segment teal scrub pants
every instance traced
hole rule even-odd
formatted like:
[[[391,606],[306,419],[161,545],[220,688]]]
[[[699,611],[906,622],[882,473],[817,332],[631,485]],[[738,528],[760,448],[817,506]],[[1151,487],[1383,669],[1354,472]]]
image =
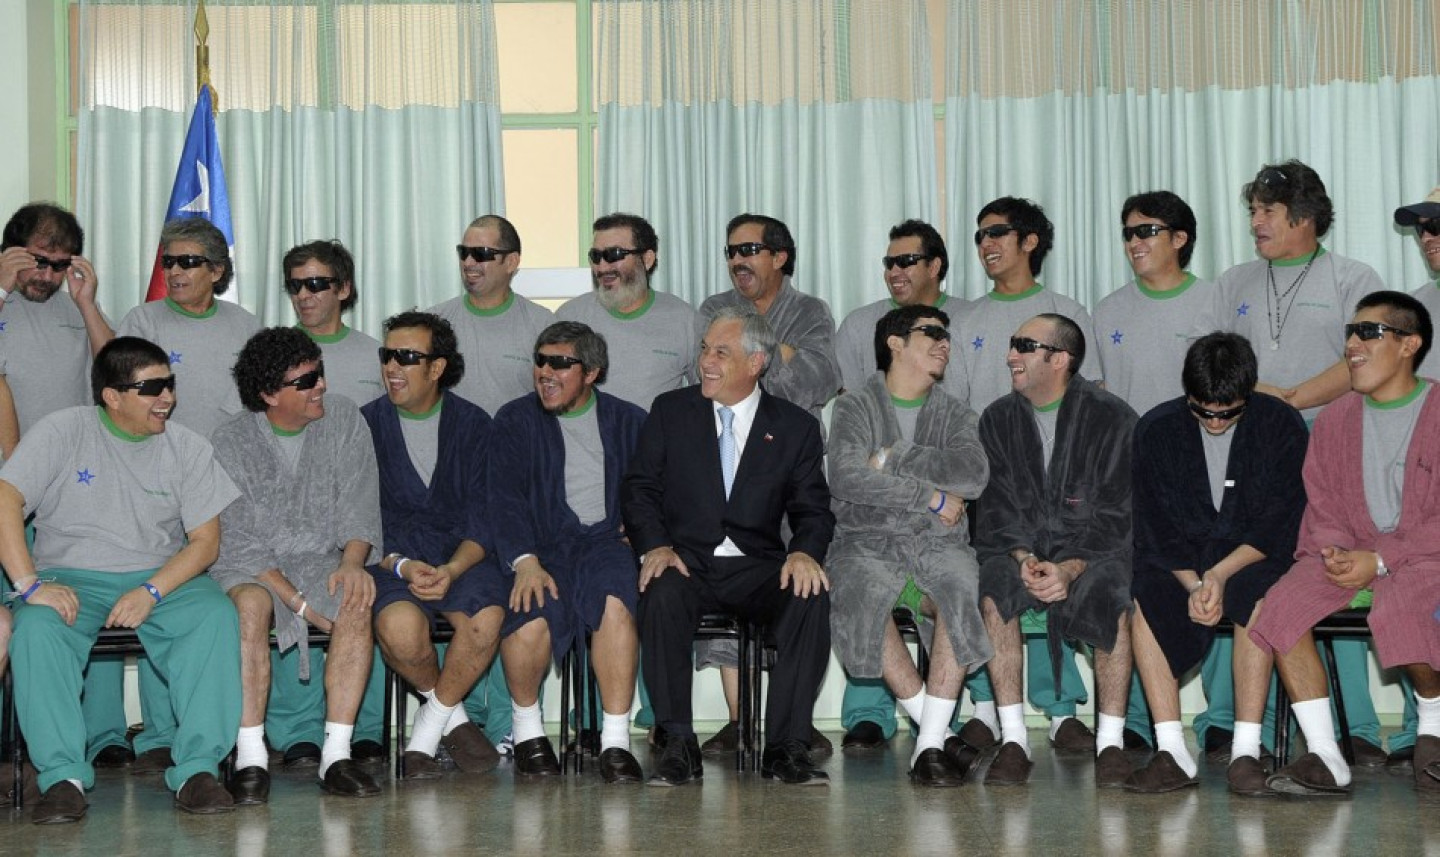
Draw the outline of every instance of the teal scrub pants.
[[[113,573],[51,568],[44,574],[75,590],[80,606],[74,625],[67,626],[54,610],[43,605],[21,604],[16,611],[12,654],[17,709],[42,791],[65,779],[78,779],[86,789],[94,786],[94,771],[86,754],[86,733],[81,705],[82,677],[94,640],[117,599],[151,578],[153,571]],[[176,791],[193,775],[204,772],[218,774],[218,764],[233,746],[239,725],[241,701],[238,619],[229,599],[210,578],[201,575],[169,593],[137,630],[157,673],[166,679],[177,725],[171,749],[175,765],[165,773],[167,787]]]

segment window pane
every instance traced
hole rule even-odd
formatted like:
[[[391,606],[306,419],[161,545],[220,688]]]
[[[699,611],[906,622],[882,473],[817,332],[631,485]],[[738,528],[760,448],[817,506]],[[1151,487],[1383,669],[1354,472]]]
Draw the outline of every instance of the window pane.
[[[576,89],[576,18],[574,5],[566,3],[539,2],[535,3],[501,3],[494,6],[502,111],[509,113],[569,113],[577,110]]]
[[[578,206],[578,135],[573,129],[510,129],[503,132],[506,216],[516,227],[522,241],[524,266],[536,268],[576,267],[579,263]]]

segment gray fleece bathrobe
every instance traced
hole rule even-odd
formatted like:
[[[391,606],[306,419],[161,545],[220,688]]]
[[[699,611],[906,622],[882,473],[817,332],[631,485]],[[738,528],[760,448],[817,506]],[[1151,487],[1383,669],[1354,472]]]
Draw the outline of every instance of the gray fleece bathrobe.
[[[971,671],[990,659],[992,650],[977,604],[978,563],[967,538],[967,522],[949,528],[928,510],[936,488],[951,494],[950,502],[977,498],[988,480],[989,466],[978,435],[978,417],[965,405],[935,386],[919,412],[913,440],[903,439],[883,374],[875,373],[860,390],[847,392],[835,401],[827,455],[829,479],[837,525],[827,564],[832,586],[832,644],[839,660],[854,678],[881,677],[884,627],[909,576],[934,602],[947,627],[958,664]],[[870,458],[881,449],[890,450],[881,469],[870,467]]]

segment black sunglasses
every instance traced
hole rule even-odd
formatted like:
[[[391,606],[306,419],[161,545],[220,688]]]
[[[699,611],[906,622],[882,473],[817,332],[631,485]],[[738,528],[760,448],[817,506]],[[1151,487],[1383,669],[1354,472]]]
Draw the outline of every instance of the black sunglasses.
[[[547,366],[555,372],[564,371],[575,365],[581,365],[582,361],[576,357],[563,355],[547,355],[537,352],[533,356],[534,365],[538,368]]]
[[[588,257],[591,264],[597,265],[603,262],[613,264],[620,262],[629,255],[641,255],[644,251],[637,248],[609,247],[603,249],[597,248],[591,248],[588,252]]]
[[[885,270],[890,270],[893,268],[907,269],[922,261],[927,261],[935,257],[929,254],[923,254],[913,253],[893,256],[883,256],[882,261]]]
[[[1289,176],[1279,168],[1269,167],[1260,171],[1256,179],[1257,182],[1268,187],[1283,187],[1289,183]]]
[[[994,224],[990,226],[977,229],[974,235],[974,242],[976,246],[980,245],[984,238],[988,237],[994,239],[998,239],[1013,232],[1019,232],[1018,227],[1010,224]]]
[[[315,369],[290,380],[281,383],[279,387],[292,387],[299,391],[307,391],[316,387],[325,376],[323,364]]]
[[[1353,336],[1358,338],[1362,341],[1371,341],[1380,339],[1386,331],[1396,334],[1397,339],[1412,335],[1412,332],[1379,322],[1366,321],[1345,324],[1344,331],[1346,340]]]
[[[468,258],[478,263],[489,262],[509,254],[513,251],[483,246],[468,246],[459,243],[455,248],[461,263]]]
[[[757,255],[763,251],[769,251],[774,252],[772,248],[761,242],[746,242],[738,244],[727,244],[724,249],[726,257],[732,260],[739,256],[749,258]]]
[[[909,328],[910,332],[921,332],[928,337],[937,342],[945,342],[951,340],[951,335],[947,328],[939,325],[930,325],[920,325]]]
[[[336,285],[339,279],[332,277],[313,276],[306,278],[291,278],[284,281],[284,289],[292,296],[298,296],[302,289],[308,290],[311,294],[318,294],[328,290]]]
[[[165,391],[174,391],[176,386],[176,379],[173,374],[162,378],[154,378],[130,383],[113,385],[112,389],[119,391],[135,390],[142,397],[157,397]]]
[[[1148,239],[1155,237],[1162,232],[1172,230],[1172,226],[1150,223],[1146,223],[1123,227],[1121,231],[1122,241],[1127,243],[1135,238]]]
[[[1417,232],[1432,236],[1440,236],[1440,217],[1417,222],[1415,227]]]
[[[1042,343],[1034,339],[1026,337],[1011,337],[1009,342],[1010,348],[1021,354],[1033,353],[1038,349],[1059,353],[1067,353],[1065,349]]]
[[[401,366],[411,366],[418,365],[421,361],[434,359],[436,355],[412,349],[394,349],[381,346],[378,350],[379,361],[382,366],[387,364],[393,360]]]
[[[1247,405],[1243,403],[1235,407],[1218,411],[1213,411],[1205,408],[1195,402],[1191,401],[1187,403],[1189,409],[1194,415],[1203,420],[1213,420],[1228,421],[1241,416],[1246,409]]]
[[[161,264],[162,270],[167,270],[178,265],[181,269],[191,270],[211,263],[206,256],[189,254],[185,255],[167,255],[161,255]]]
[[[31,253],[35,261],[35,266],[37,270],[45,270],[47,268],[56,272],[63,272],[70,268],[72,264],[72,259],[52,259]]]

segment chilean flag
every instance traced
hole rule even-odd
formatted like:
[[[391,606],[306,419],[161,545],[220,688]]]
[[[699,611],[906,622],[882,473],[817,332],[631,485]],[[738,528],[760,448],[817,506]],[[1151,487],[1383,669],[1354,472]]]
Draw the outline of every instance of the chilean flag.
[[[233,248],[234,240],[228,193],[212,105],[211,89],[207,84],[200,91],[181,155],[166,215],[166,222],[181,217],[197,216],[206,218],[223,233],[229,246]],[[168,292],[160,260],[164,248],[159,246],[146,296],[147,301],[163,299]],[[232,297],[233,291],[224,297]]]

